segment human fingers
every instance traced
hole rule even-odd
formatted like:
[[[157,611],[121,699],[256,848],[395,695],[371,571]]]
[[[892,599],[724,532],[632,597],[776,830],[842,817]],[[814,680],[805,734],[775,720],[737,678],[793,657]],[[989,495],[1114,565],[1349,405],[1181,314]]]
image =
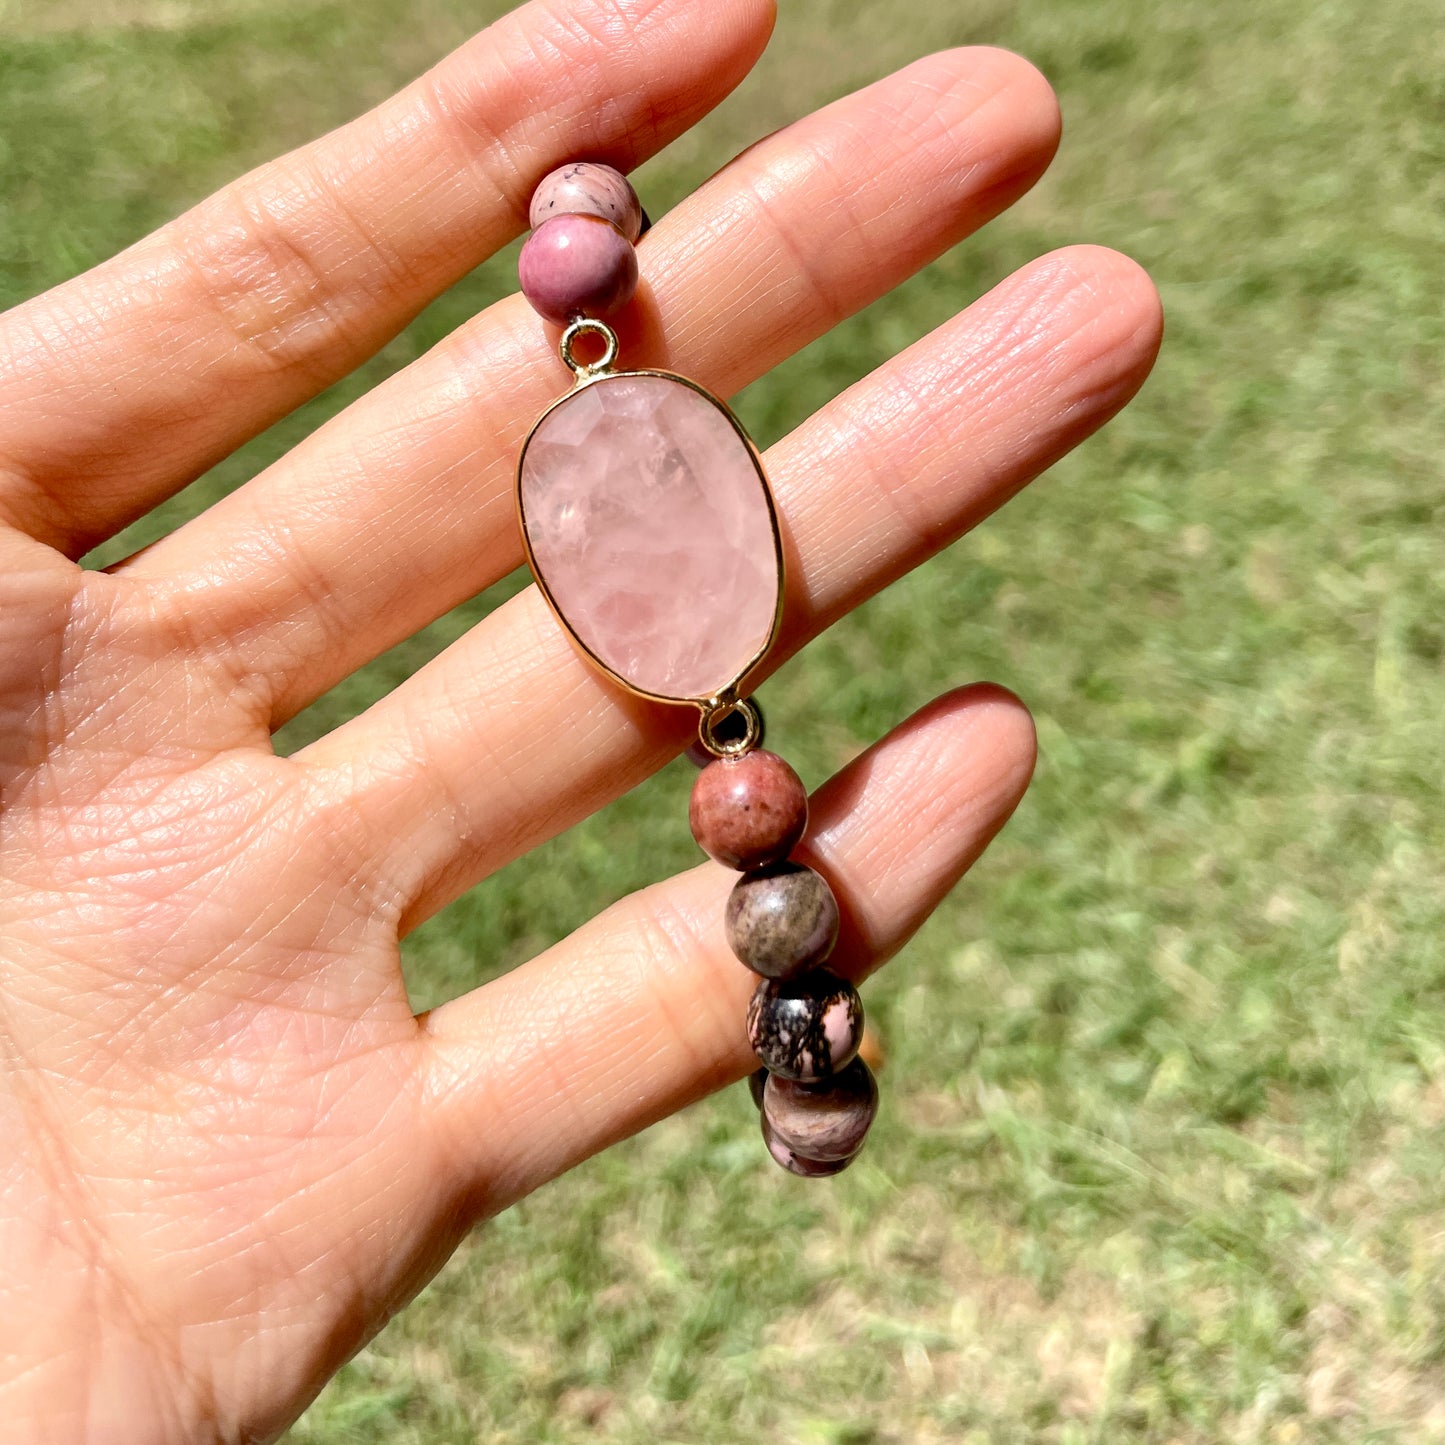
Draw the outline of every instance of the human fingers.
[[[434,1011],[425,1020],[432,1119],[446,1155],[473,1172],[478,1210],[493,1212],[596,1152],[746,1072],[751,1059],[743,1023],[746,1001],[757,980],[731,954],[720,926],[726,894],[737,874],[709,863],[624,900],[525,966]],[[813,797],[809,836],[799,854],[825,874],[839,898],[845,926],[831,965],[856,980],[893,955],[924,921],[1006,821],[1024,792],[1034,763],[1034,733],[1023,705],[999,688],[980,686],[960,690],[934,702],[854,761]]]
[[[787,538],[790,561],[783,634],[769,658],[770,667],[853,607],[966,531],[1118,410],[1142,383],[1158,347],[1161,322],[1156,292],[1136,264],[1103,248],[1078,247],[1045,257],[1020,271],[958,316],[847,390],[769,451],[766,460]],[[678,748],[689,721],[683,710],[642,704],[601,679],[571,646],[533,587],[516,597],[373,707],[298,754],[355,807],[375,842],[369,866],[405,899],[404,926],[413,925],[491,871],[626,791]]]
[[[147,609],[184,617],[186,633],[214,655],[224,678],[244,677],[275,726],[345,675],[517,565],[522,557],[512,498],[514,457],[526,428],[567,378],[539,322],[519,297],[488,311],[332,423],[277,466],[137,558],[122,575],[148,584]],[[1054,150],[1058,125],[1057,105],[1037,70],[1006,52],[972,49],[933,56],[824,109],[754,147],[655,227],[642,246],[646,284],[639,326],[623,336],[628,364],[670,366],[729,394],[906,277],[1033,183]]]
[[[436,295],[524,228],[530,191],[549,169],[576,155],[592,156],[629,169],[684,131],[736,86],[759,54],[773,26],[774,0],[535,0],[490,27],[379,108],[316,142],[259,168],[104,265],[0,318],[0,518],[74,556],[86,551],[376,350]]]

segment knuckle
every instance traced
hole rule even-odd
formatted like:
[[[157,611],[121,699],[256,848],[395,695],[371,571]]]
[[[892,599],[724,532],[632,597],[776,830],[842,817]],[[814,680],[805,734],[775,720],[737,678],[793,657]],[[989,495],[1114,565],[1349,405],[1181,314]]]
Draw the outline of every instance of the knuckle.
[[[364,296],[349,283],[360,259],[374,275],[379,251],[347,212],[336,191],[321,176],[283,161],[265,167],[253,177],[223,192],[173,225],[169,242],[203,297],[249,358],[268,371],[310,366],[324,358],[333,365],[335,343],[356,342]],[[396,270],[395,259],[381,256],[383,276]]]

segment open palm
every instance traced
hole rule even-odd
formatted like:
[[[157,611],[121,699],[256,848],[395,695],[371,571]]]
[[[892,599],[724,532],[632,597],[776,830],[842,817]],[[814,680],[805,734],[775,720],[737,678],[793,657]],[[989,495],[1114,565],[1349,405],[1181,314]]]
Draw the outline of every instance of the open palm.
[[[685,743],[688,718],[622,697],[577,656],[529,589],[373,708],[292,758],[274,756],[271,732],[341,678],[519,564],[510,475],[525,428],[569,380],[542,325],[518,297],[496,304],[210,511],[108,573],[84,572],[74,560],[377,349],[435,295],[524,228],[529,190],[549,168],[583,155],[630,168],[687,128],[742,77],[767,39],[770,0],[535,0],[362,120],[249,176],[101,268],[0,318],[0,1360],[9,1441],[262,1440],[284,1429],[342,1360],[426,1279],[471,1224],[595,1151],[747,1070],[743,1014],[751,979],[722,942],[720,906],[733,875],[710,863],[625,901],[523,968],[418,1020],[406,1002],[398,938],[479,879],[629,788]],[[728,395],[902,279],[1027,190],[1056,146],[1057,107],[1029,65],[997,50],[932,56],[769,137],[661,221],[639,246],[644,287],[621,331],[627,364],[670,366]],[[1042,258],[824,408],[767,457],[790,558],[783,655],[966,529],[1125,403],[1153,361],[1160,316],[1148,279],[1113,252],[1080,247]],[[817,795],[806,853],[832,879],[847,918],[838,966],[857,977],[897,949],[979,853],[1023,793],[1034,758],[1028,715],[1002,691],[979,686],[944,697],[860,758]]]

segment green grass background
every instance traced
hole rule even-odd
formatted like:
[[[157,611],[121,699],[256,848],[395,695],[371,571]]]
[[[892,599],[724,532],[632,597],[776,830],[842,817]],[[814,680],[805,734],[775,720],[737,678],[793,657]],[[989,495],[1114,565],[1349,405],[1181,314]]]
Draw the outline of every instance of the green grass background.
[[[983,677],[1012,686],[1037,712],[1043,753],[1035,787],[988,857],[866,998],[888,1044],[884,1110],[868,1154],[833,1185],[803,1187],[764,1162],[747,1096],[736,1088],[587,1165],[478,1232],[424,1295],[343,1371],[293,1432],[295,1442],[1088,1442],[1445,1441],[1445,1069],[1442,853],[1441,298],[1445,291],[1445,32],[1434,0],[976,0],[786,0],[775,44],[743,90],[639,179],[656,213],[761,132],[928,49],[969,40],[1007,44],[1033,57],[1060,91],[1067,135],[1050,177],[1009,216],[743,395],[740,411],[764,442],[1038,252],[1080,239],[1120,246],[1158,278],[1170,328],[1157,374],[1127,414],[974,535],[860,611],[763,688],[774,738],[813,783],[942,688]],[[342,120],[407,78],[502,7],[493,0],[14,0],[0,9],[0,294],[13,302],[102,258],[252,162]],[[621,894],[693,860],[683,817],[689,770],[682,764],[473,892],[409,940],[406,963],[419,1004],[446,997],[514,964]],[[510,252],[468,278],[356,375],[263,436],[105,554],[127,550],[239,482],[514,283]],[[364,706],[521,584],[515,577],[355,677],[286,730],[290,748]]]

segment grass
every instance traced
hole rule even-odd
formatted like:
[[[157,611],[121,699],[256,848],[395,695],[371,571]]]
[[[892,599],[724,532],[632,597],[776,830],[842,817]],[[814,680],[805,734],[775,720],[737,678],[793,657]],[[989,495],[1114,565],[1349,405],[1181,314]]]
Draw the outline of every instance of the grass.
[[[1158,374],[1127,414],[976,534],[838,627],[763,690],[775,738],[812,782],[943,687],[984,676],[1012,686],[1037,710],[1043,755],[1035,788],[993,851],[867,998],[889,1044],[885,1110],[866,1160],[831,1187],[801,1190],[762,1162],[745,1093],[732,1090],[591,1163],[481,1230],[428,1290],[343,1372],[294,1431],[295,1442],[898,1442],[1425,1442],[1445,1440],[1445,934],[1440,719],[1445,713],[1440,377],[1445,279],[1445,54],[1432,0],[1234,0],[915,3],[904,27],[882,0],[789,0],[772,50],[743,92],[641,177],[661,210],[739,146],[793,113],[940,44],[987,39],[1029,53],[1060,89],[1067,139],[1051,177],[1010,216],[745,394],[740,409],[764,441],[1038,251],[1084,238],[1126,249],[1159,279],[1171,326]],[[344,118],[406,77],[498,7],[442,0],[18,3],[0,9],[0,290],[13,301],[104,256],[253,160]],[[447,996],[513,964],[625,891],[690,861],[682,764],[481,887],[413,937],[406,958],[419,1003]],[[125,550],[232,486],[513,283],[507,255],[458,286],[371,364],[256,442],[118,545]],[[365,704],[492,606],[514,578],[351,680],[287,730],[291,747]]]

